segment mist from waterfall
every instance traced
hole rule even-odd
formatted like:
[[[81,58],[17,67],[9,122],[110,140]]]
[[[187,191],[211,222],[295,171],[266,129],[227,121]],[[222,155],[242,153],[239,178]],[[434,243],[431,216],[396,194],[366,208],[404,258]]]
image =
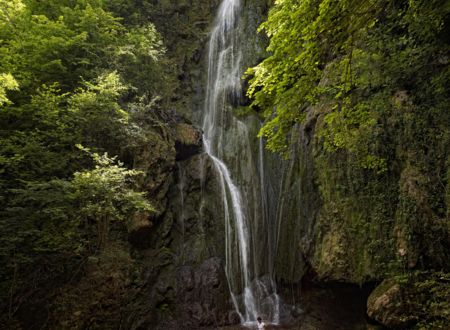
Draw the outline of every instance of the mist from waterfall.
[[[205,152],[210,156],[219,178],[225,223],[225,243],[226,251],[225,270],[233,304],[243,324],[253,324],[259,315],[269,322],[277,324],[280,320],[280,301],[273,278],[274,255],[272,249],[276,233],[271,231],[270,218],[268,208],[268,196],[266,192],[263,142],[259,140],[259,146],[252,152],[250,134],[246,124],[233,116],[231,104],[238,103],[242,93],[241,78],[243,71],[243,55],[239,44],[243,42],[239,23],[240,19],[241,5],[239,0],[222,0],[208,44],[208,73],[203,117],[204,145]]]

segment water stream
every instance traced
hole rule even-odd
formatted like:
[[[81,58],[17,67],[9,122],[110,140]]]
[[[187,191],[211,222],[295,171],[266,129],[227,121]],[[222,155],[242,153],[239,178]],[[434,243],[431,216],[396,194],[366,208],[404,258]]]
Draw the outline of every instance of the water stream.
[[[280,320],[280,301],[272,275],[274,260],[271,250],[275,235],[270,229],[277,226],[272,226],[268,208],[265,175],[263,142],[260,140],[256,149],[257,155],[253,155],[249,130],[244,122],[233,116],[231,103],[240,97],[242,90],[240,78],[243,72],[243,55],[239,44],[243,42],[240,24],[241,0],[222,0],[208,44],[208,73],[203,117],[204,149],[211,159],[218,175],[220,184],[225,224],[225,235],[226,259],[225,268],[233,304],[244,325],[254,324],[257,317],[261,316],[270,323],[278,324]]]

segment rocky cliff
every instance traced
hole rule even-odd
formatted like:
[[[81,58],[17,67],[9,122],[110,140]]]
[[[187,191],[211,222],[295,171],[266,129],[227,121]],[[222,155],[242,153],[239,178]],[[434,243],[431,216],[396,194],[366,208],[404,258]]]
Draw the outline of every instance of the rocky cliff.
[[[329,311],[315,308],[325,300],[330,308],[346,296],[358,295],[348,308],[359,311],[354,323],[364,323],[365,311],[374,320],[388,327],[404,328],[433,319],[438,327],[449,322],[448,290],[450,250],[448,205],[449,201],[448,154],[444,138],[420,143],[409,131],[397,132],[399,122],[413,129],[412,118],[418,114],[409,106],[407,93],[400,91],[393,98],[398,107],[387,111],[392,115],[384,121],[377,145],[390,144],[391,166],[383,174],[355,167],[350,155],[344,152],[325,153],[319,131],[329,110],[326,104],[309,108],[305,122],[296,126],[292,133],[289,160],[266,154],[262,156],[266,171],[266,193],[269,198],[267,216],[274,219],[278,229],[277,239],[269,244],[275,249],[273,274],[285,301],[312,311],[315,327],[327,327],[316,321]],[[132,155],[125,155],[135,167],[147,173],[141,184],[155,204],[156,212],[149,214],[136,214],[127,228],[116,229],[109,251],[88,259],[72,282],[59,288],[46,324],[48,328],[194,329],[200,327],[211,328],[240,322],[230,299],[229,284],[224,272],[225,232],[219,179],[210,159],[203,153],[200,126],[205,84],[205,50],[218,1],[164,1],[145,2],[144,8],[162,36],[167,49],[173,95],[162,103],[165,115],[160,119],[161,125],[150,132],[150,143],[135,150]],[[245,1],[244,31],[256,31],[267,10],[266,1]],[[246,109],[246,99],[230,103],[246,113],[245,121],[252,137],[249,142],[253,155],[257,155],[260,147],[256,134],[260,126],[260,118]],[[264,40],[255,33],[242,47],[245,55],[244,66],[254,65],[264,57]],[[244,170],[238,179],[251,185],[251,179]],[[229,162],[234,163],[243,155],[237,150]],[[332,317],[354,319],[346,314],[331,313]],[[301,313],[295,308],[291,310],[297,318]],[[422,116],[424,122],[437,120]],[[260,235],[264,229],[260,227],[254,230]],[[355,324],[343,323],[350,328]]]
[[[147,132],[148,143],[136,146],[133,152],[120,156],[147,175],[139,184],[153,203],[156,209],[154,213],[137,213],[129,222],[126,233],[123,227],[114,228],[114,237],[107,249],[95,257],[91,257],[72,281],[58,289],[47,324],[48,328],[114,328],[119,325],[128,329],[194,329],[200,327],[213,328],[218,326],[239,323],[239,318],[231,303],[229,284],[224,272],[225,252],[225,221],[219,179],[210,159],[203,153],[200,125],[203,106],[208,35],[219,1],[202,2],[194,1],[183,2],[159,1],[142,3],[142,9],[161,34],[167,51],[165,73],[170,76],[167,88],[173,91],[173,96],[158,101],[158,113],[152,129]],[[261,53],[263,48],[258,36],[252,33],[261,22],[266,7],[249,1],[246,6],[251,7],[244,22],[246,32],[252,35],[245,47],[245,52],[253,54]],[[255,117],[247,120],[252,123],[252,149],[258,149],[257,133],[259,120]],[[244,67],[256,63],[256,55],[247,58]]]
[[[403,328],[430,322],[438,327],[448,322],[449,307],[441,293],[448,294],[447,280],[449,255],[449,219],[445,199],[448,183],[442,182],[437,173],[445,173],[447,169],[442,153],[444,140],[429,141],[424,151],[416,144],[407,144],[401,141],[392,141],[396,161],[387,173],[379,174],[366,170],[355,168],[349,155],[342,151],[331,155],[323,150],[321,138],[316,132],[323,124],[323,115],[328,112],[326,106],[310,108],[305,123],[295,128],[291,152],[292,158],[287,162],[280,195],[279,214],[282,228],[276,269],[277,279],[287,283],[297,283],[307,278],[317,283],[351,283],[359,285],[382,282],[370,296],[368,302],[368,316],[391,328]],[[439,316],[435,316],[436,310],[431,311],[431,305],[438,306]],[[432,305],[428,299],[434,300]],[[403,116],[409,116],[407,111]]]

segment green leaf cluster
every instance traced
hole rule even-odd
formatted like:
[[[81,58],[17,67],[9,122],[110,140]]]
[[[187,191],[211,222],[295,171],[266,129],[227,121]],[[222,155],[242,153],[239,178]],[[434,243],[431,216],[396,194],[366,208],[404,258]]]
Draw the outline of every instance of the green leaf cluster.
[[[270,56],[246,73],[251,77],[248,94],[253,100],[252,106],[263,114],[266,120],[260,134],[268,139],[268,149],[285,154],[288,150],[291,129],[296,123],[304,121],[308,112],[320,117],[317,135],[325,150],[330,153],[347,152],[354,157],[356,166],[382,172],[389,167],[389,154],[376,147],[380,137],[380,131],[397,130],[394,124],[385,121],[385,117],[400,118],[400,105],[415,109],[412,120],[420,121],[428,115],[443,121],[448,120],[446,108],[449,100],[449,80],[448,41],[450,2],[441,0],[423,1],[366,0],[362,1],[346,0],[279,0],[271,10],[268,19],[260,28],[271,39],[268,49]]]
[[[143,172],[135,170],[129,170],[123,167],[123,163],[117,162],[116,157],[110,158],[107,153],[100,155],[96,153],[90,153],[89,150],[78,145],[79,148],[89,153],[92,157],[96,164],[93,169],[75,172],[71,184],[73,191],[73,197],[78,207],[78,216],[87,221],[92,220],[96,222],[97,226],[98,243],[100,247],[106,244],[108,240],[108,235],[110,228],[110,223],[114,221],[125,221],[134,211],[145,211],[149,212],[154,210],[146,198],[144,193],[133,190],[132,187],[134,177],[144,174]]]
[[[137,185],[138,178],[142,173],[129,169],[133,162],[130,152],[158,137],[154,130],[156,104],[154,100],[165,96],[166,76],[165,50],[159,34],[151,22],[117,16],[119,6],[129,6],[129,1],[119,0],[112,2],[97,0],[13,0],[0,0],[0,293],[0,323],[11,322],[27,298],[32,295],[38,299],[49,299],[44,283],[70,279],[75,268],[81,267],[86,257],[107,246],[111,229],[119,227],[125,232],[124,222],[136,211],[152,212],[152,208],[144,193],[140,192]],[[83,145],[93,157],[87,157],[75,145]],[[127,159],[127,164],[119,163],[118,157]]]

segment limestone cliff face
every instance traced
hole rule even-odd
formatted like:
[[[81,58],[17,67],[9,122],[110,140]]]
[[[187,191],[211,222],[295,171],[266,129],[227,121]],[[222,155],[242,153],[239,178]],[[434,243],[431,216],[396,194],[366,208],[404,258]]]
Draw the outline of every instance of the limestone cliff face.
[[[225,252],[225,223],[221,187],[211,160],[202,151],[201,131],[195,128],[201,125],[206,72],[206,55],[208,35],[219,1],[200,2],[196,1],[185,2],[161,1],[153,4],[149,19],[154,23],[163,37],[171,67],[174,95],[170,100],[163,100],[163,106],[172,117],[172,134],[167,142],[150,146],[148,150],[136,153],[136,167],[147,173],[147,178],[143,185],[151,198],[157,202],[158,212],[149,217],[137,215],[129,236],[135,271],[138,276],[127,298],[125,324],[127,328],[167,329],[194,329],[201,326],[208,327],[238,323],[239,319],[232,306],[227,279],[224,272]],[[246,53],[257,54],[264,49],[253,32],[261,21],[264,8],[251,1],[244,5],[252,8],[244,21],[244,29],[251,37],[244,46]],[[245,120],[251,124],[252,148],[258,150],[258,141],[256,134],[259,120],[254,117]],[[247,57],[242,66],[249,66],[256,63],[256,55]],[[246,181],[251,179],[246,173],[242,173]]]
[[[295,259],[308,265],[303,271],[310,271],[318,280],[358,283],[382,279],[389,273],[401,273],[409,269],[440,269],[448,267],[449,253],[448,214],[439,207],[433,207],[432,203],[443,198],[430,183],[436,180],[432,173],[445,171],[445,165],[421,167],[413,165],[418,159],[398,157],[399,163],[386,173],[380,174],[357,168],[351,162],[350,155],[340,152],[329,154],[322,150],[320,136],[314,133],[323,125],[322,118],[327,109],[318,107],[310,110],[306,123],[296,129],[295,142],[292,148],[292,157],[281,195],[291,191],[296,191],[290,201],[283,201],[281,227],[285,227],[280,242],[280,253],[284,253],[288,261],[280,262],[277,269],[278,277],[295,281],[301,278],[303,272],[295,269]],[[415,146],[402,146],[400,152],[412,155],[420,152]],[[285,239],[296,241],[297,252],[283,247]],[[296,233],[292,234],[292,227]]]
[[[127,233],[119,233],[120,242],[113,249],[120,258],[99,255],[99,259],[90,260],[85,277],[78,284],[65,287],[55,310],[65,308],[61,315],[71,315],[67,320],[71,326],[81,326],[97,320],[100,325],[108,319],[113,324],[121,324],[128,329],[188,329],[237,323],[238,319],[231,306],[228,284],[223,267],[225,250],[223,209],[219,181],[210,160],[202,152],[201,131],[194,126],[200,126],[206,73],[206,48],[208,33],[219,1],[152,1],[149,20],[154,22],[164,39],[171,68],[173,97],[162,102],[168,114],[165,124],[169,129],[154,129],[150,143],[132,154],[134,166],[148,174],[141,184],[157,208],[155,214],[137,214],[131,221]],[[289,160],[281,160],[278,156],[263,154],[266,172],[266,191],[269,197],[267,216],[276,219],[278,234],[275,242],[270,242],[276,251],[274,275],[278,282],[287,286],[300,283],[305,277],[321,283],[340,282],[356,284],[379,282],[392,275],[406,274],[412,270],[443,269],[448,272],[450,247],[448,210],[450,182],[439,182],[434,174],[447,171],[441,144],[431,144],[428,151],[407,142],[406,137],[394,136],[393,161],[387,172],[380,174],[354,167],[350,155],[342,152],[325,153],[319,133],[327,107],[323,105],[309,109],[307,120],[292,131],[292,147]],[[414,295],[395,281],[393,285],[381,285],[369,300],[370,316],[386,325],[399,324],[403,326],[415,321],[408,313],[392,310]],[[244,31],[255,31],[267,10],[266,0],[245,1]],[[264,42],[254,33],[242,47],[245,55],[243,66],[255,65],[264,55]],[[242,119],[249,129],[249,146],[255,156],[260,145],[256,135],[261,121],[255,114]],[[84,300],[67,304],[66,299],[90,296],[95,289],[97,293],[89,302],[89,308],[80,308]],[[437,277],[426,288],[434,289],[449,279]],[[247,172],[241,171],[239,179],[251,186],[252,179]],[[56,314],[51,316],[55,325],[64,326],[64,320]],[[98,307],[99,298],[108,300],[109,306]],[[237,151],[228,161],[234,164],[241,154]],[[246,106],[244,98],[232,105]],[[254,228],[259,238],[265,228]],[[394,131],[395,123],[388,123],[386,128]],[[418,309],[424,306],[408,304],[404,306]],[[396,120],[409,120],[406,113]],[[431,158],[436,154],[440,155],[439,162]],[[95,282],[96,288],[89,284],[91,279]],[[427,280],[421,279],[413,283],[422,283]]]
[[[164,45],[167,49],[167,56],[169,63],[169,73],[172,77],[172,85],[173,93],[170,99],[165,100],[167,109],[174,110],[178,114],[194,121],[200,119],[202,110],[206,75],[205,69],[206,65],[205,60],[209,31],[221,0],[195,1],[197,0],[177,1],[163,0],[152,2],[149,9],[149,20],[154,23],[163,38]]]
[[[209,159],[203,153],[198,153],[182,161],[177,162],[170,173],[168,190],[165,196],[167,202],[161,215],[155,219],[149,234],[133,244],[136,270],[140,277],[135,283],[134,292],[127,305],[130,315],[127,321],[127,328],[169,329],[192,328],[217,324],[229,324],[237,321],[229,300],[229,290],[223,267],[224,253],[224,231],[220,200],[214,197],[220,195],[219,184]],[[201,173],[202,168],[207,173]]]
[[[172,66],[174,96],[169,100],[163,101],[166,108],[184,121],[176,126],[176,154],[171,173],[167,172],[158,194],[160,210],[149,228],[149,234],[132,241],[140,266],[139,273],[146,274],[138,289],[133,311],[133,327],[140,322],[148,328],[151,324],[162,329],[193,329],[199,326],[212,326],[232,324],[240,321],[232,306],[228,283],[224,273],[225,253],[225,223],[221,187],[210,159],[197,146],[201,136],[192,131],[190,121],[201,127],[207,72],[207,41],[219,1],[200,2],[192,0],[188,3],[160,1],[154,5],[150,18],[162,35],[167,49],[167,55]],[[260,214],[260,193],[256,188],[259,178],[253,174],[257,171],[259,144],[257,135],[261,121],[256,115],[241,119],[248,129],[245,137],[231,134],[226,139],[227,148],[233,148],[235,139],[246,139],[245,150],[232,150],[226,163],[238,166],[234,178],[249,189],[244,194],[252,208],[249,214]],[[267,9],[265,1],[245,1],[239,31],[242,35],[243,45],[242,72],[262,58],[264,53],[264,43],[255,32]],[[244,94],[229,98],[230,106],[244,105],[246,101]],[[149,181],[155,175],[149,167]],[[259,258],[262,264],[266,258]]]
[[[413,326],[417,323],[439,325],[448,322],[449,307],[440,292],[446,292],[448,272],[450,244],[448,209],[442,189],[438,185],[450,187],[437,179],[434,173],[446,173],[446,163],[435,162],[433,158],[425,155],[415,144],[404,145],[399,141],[392,142],[397,153],[395,164],[385,173],[378,174],[352,166],[351,155],[341,152],[331,154],[324,152],[318,131],[323,124],[323,115],[327,111],[325,106],[309,109],[307,121],[294,130],[291,160],[285,164],[278,211],[281,230],[278,249],[276,275],[281,282],[294,283],[306,278],[321,283],[341,282],[359,284],[384,282],[371,295],[368,302],[368,315],[388,327],[401,328]],[[441,144],[429,144],[428,154],[443,157]],[[436,316],[436,309],[431,313],[429,300],[442,307],[434,322],[429,316],[428,312]]]
[[[448,209],[448,200],[442,199],[442,184],[449,191],[448,183],[439,182],[433,174],[447,171],[444,162],[434,162],[422,147],[407,143],[408,137],[397,133],[393,134],[393,157],[397,159],[385,173],[379,174],[355,167],[350,155],[343,152],[329,154],[323,150],[319,130],[324,126],[323,117],[327,112],[326,104],[309,110],[306,122],[293,130],[291,157],[285,161],[270,155],[264,155],[270,199],[270,216],[277,218],[279,231],[276,248],[275,276],[280,283],[298,283],[306,277],[319,282],[342,282],[358,284],[382,280],[391,274],[400,274],[415,269],[441,269],[449,266],[449,245],[448,212],[442,211],[442,206]],[[165,38],[169,55],[175,64],[177,92],[168,106],[200,125],[205,79],[205,51],[208,33],[218,1],[203,3],[166,3],[162,1],[157,4],[152,19]],[[170,245],[185,246],[184,252],[191,251],[184,257],[190,265],[200,266],[208,258],[222,257],[223,250],[220,203],[214,195],[214,178],[210,183],[211,194],[201,206],[198,189],[185,186],[197,186],[194,173],[201,156],[195,156],[191,159],[178,162],[167,197],[166,215],[155,230],[155,241],[161,241],[161,246]],[[250,14],[243,19],[247,30],[255,29],[264,14],[266,6],[263,1],[247,1],[245,5]],[[256,37],[242,46],[246,59],[244,65],[249,66],[259,61],[264,56],[262,40]],[[258,130],[258,119],[251,116],[245,120],[255,136]],[[384,128],[395,133],[395,121],[408,121],[408,113],[404,113],[402,118],[395,118]],[[439,154],[442,144],[429,145],[434,154]],[[201,233],[205,225],[214,239],[210,240]],[[175,260],[170,272],[175,273],[181,263]],[[249,141],[253,150],[257,150],[257,139]],[[181,232],[184,227],[184,238],[173,230]],[[241,173],[244,181],[247,173]]]

